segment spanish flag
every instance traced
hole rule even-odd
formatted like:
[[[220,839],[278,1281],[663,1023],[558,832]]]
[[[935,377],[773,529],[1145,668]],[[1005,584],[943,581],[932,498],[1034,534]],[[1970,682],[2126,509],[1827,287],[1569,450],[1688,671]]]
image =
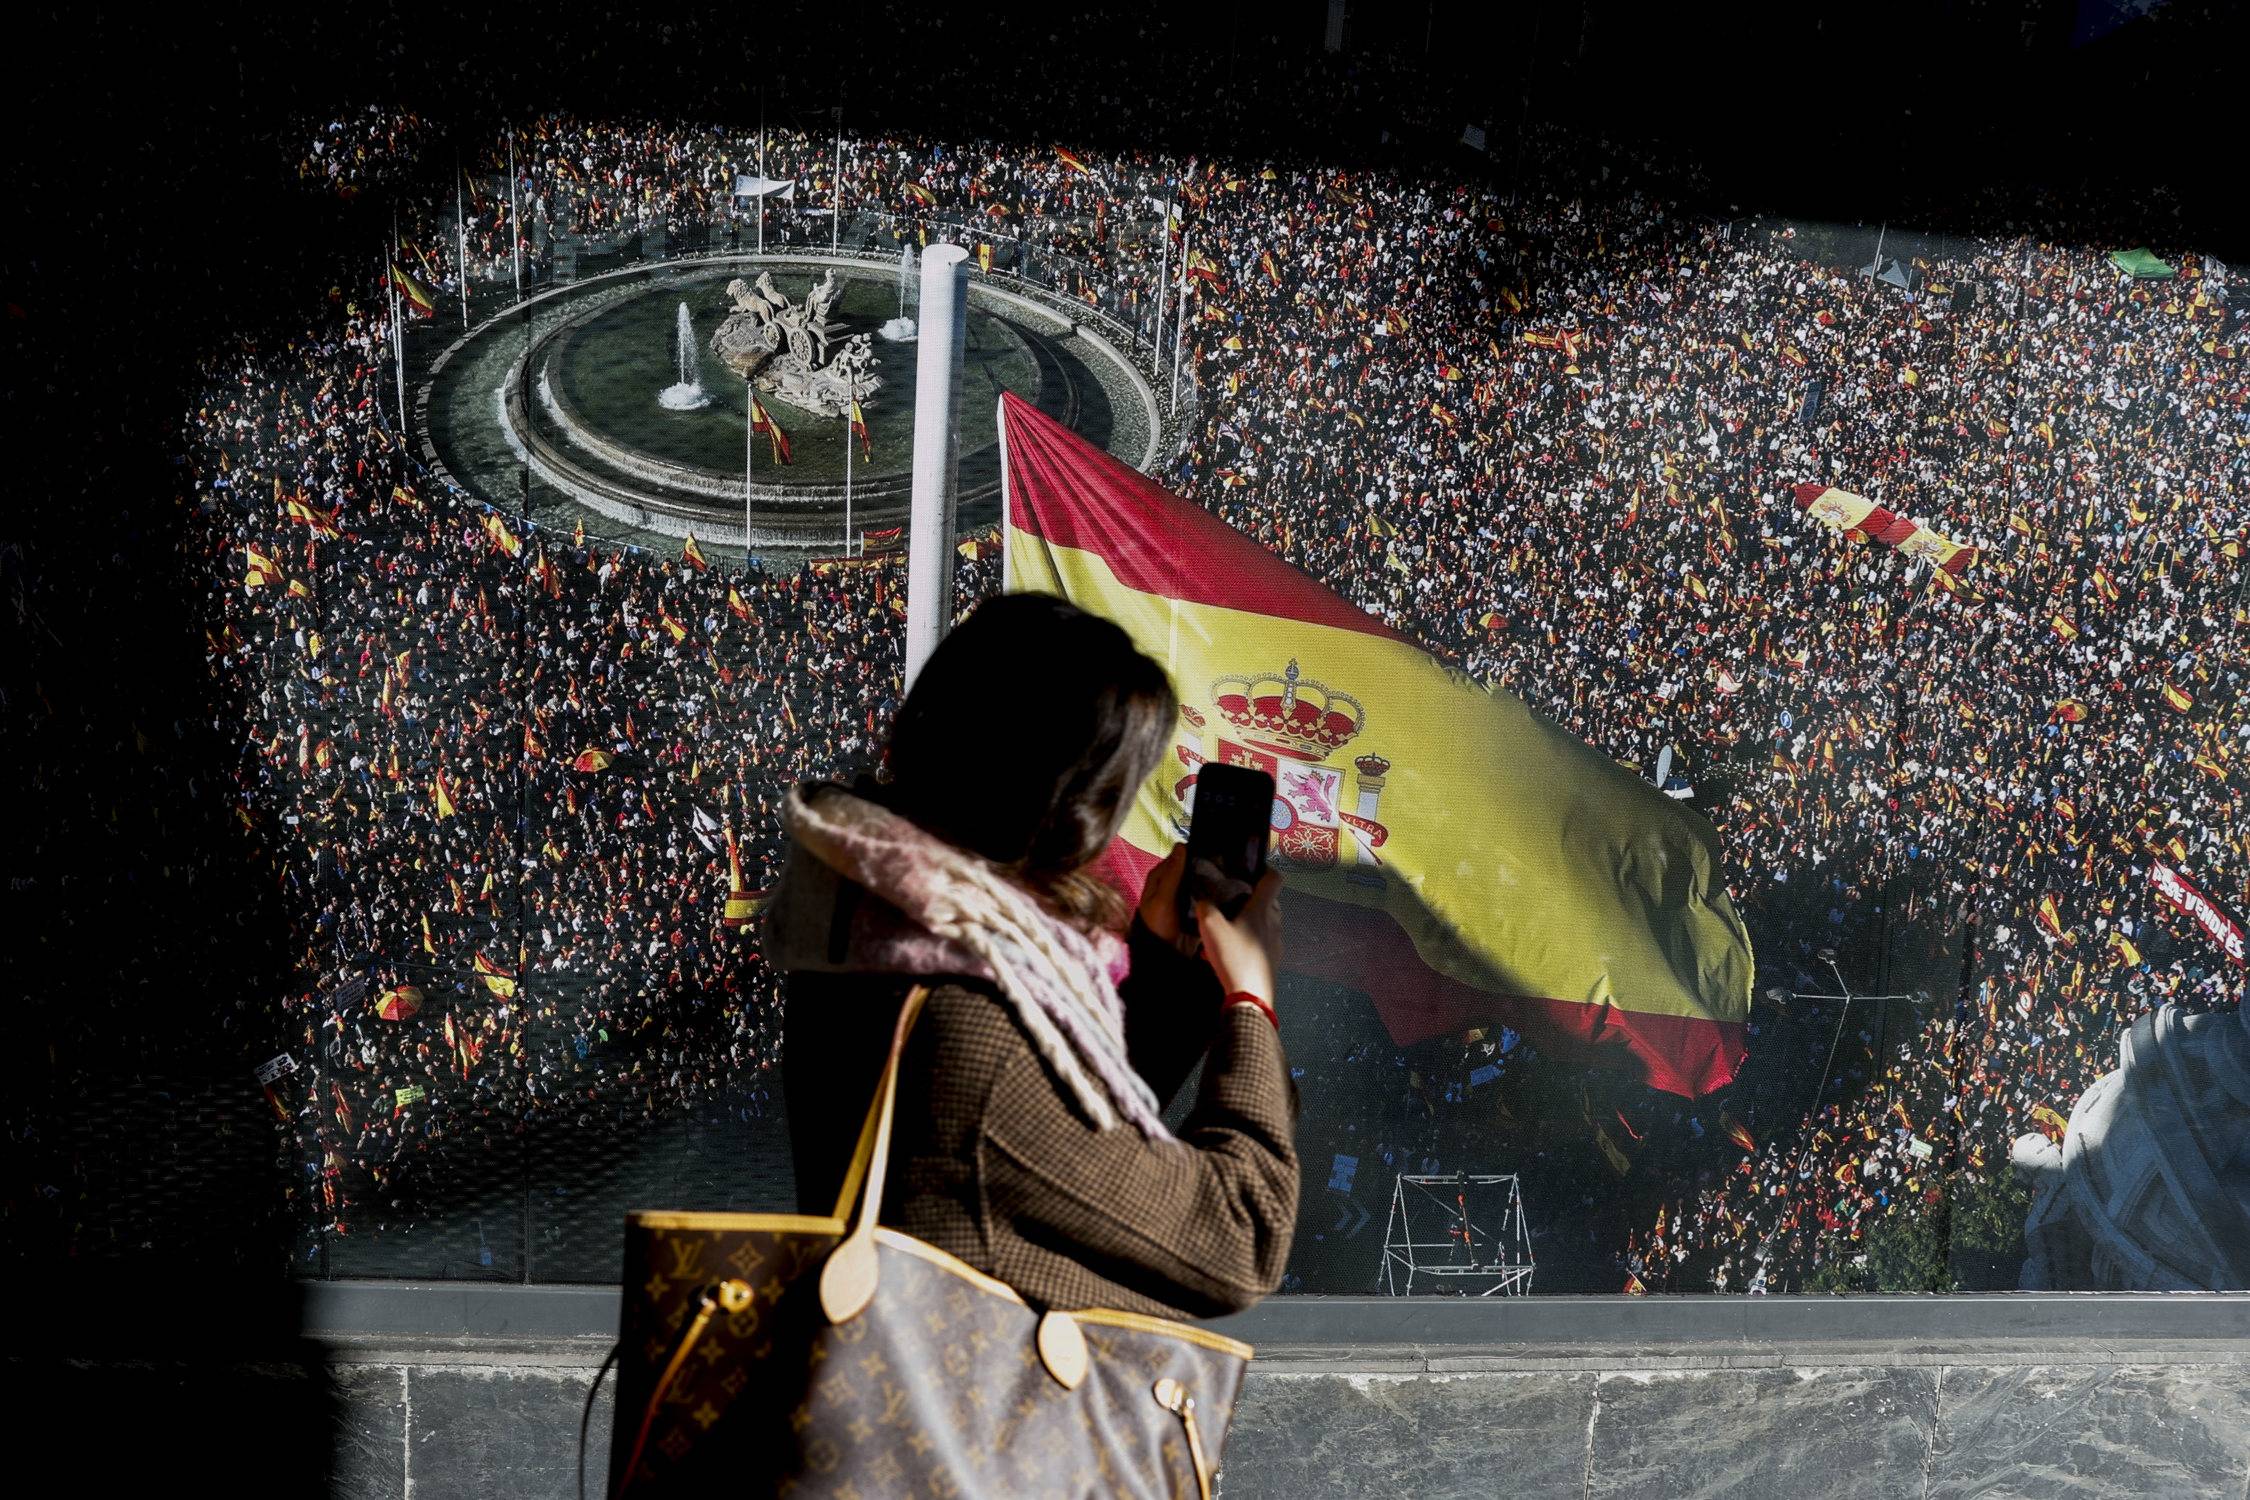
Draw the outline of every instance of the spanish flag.
[[[511,558],[519,557],[522,544],[497,512],[488,512],[484,519],[483,528],[493,547]]]
[[[2169,706],[2182,713],[2190,712],[2193,707],[2193,700],[2191,696],[2167,681],[2162,687],[2162,695]]]
[[[608,769],[614,761],[610,753],[596,748],[588,748],[583,750],[573,759],[572,768],[577,771],[587,773],[597,773]]]
[[[341,534],[336,522],[337,507],[324,512],[311,505],[301,496],[292,496],[285,503],[285,512],[291,521],[304,525],[321,539],[337,540]]]
[[[990,242],[980,242],[976,248],[976,256],[980,272],[989,274],[992,268],[993,248]]]
[[[259,587],[284,579],[275,559],[260,552],[254,547],[245,547],[247,570],[243,582],[246,589]]]
[[[485,956],[480,951],[474,955],[473,966],[474,970],[492,994],[503,999],[514,998],[517,987],[516,980],[510,972]]]
[[[859,438],[862,447],[863,459],[872,459],[871,439],[862,407],[855,397],[850,401],[849,412],[849,424],[851,433]]]
[[[1750,1131],[1728,1111],[1722,1110],[1720,1117],[1721,1128],[1728,1138],[1742,1150],[1747,1153],[1755,1154],[1758,1148],[1756,1140]]]
[[[773,457],[779,463],[787,465],[793,462],[792,450],[787,435],[769,415],[753,395],[751,399],[751,411],[753,432],[768,435]]]
[[[729,885],[721,922],[722,927],[733,929],[745,926],[764,909],[768,893],[764,891],[751,892],[745,889],[740,864],[736,838],[730,822],[724,829],[729,868]]]
[[[441,821],[456,814],[457,809],[452,794],[452,788],[443,770],[438,770],[432,788],[437,820]]]
[[[430,289],[410,273],[393,262],[390,267],[391,281],[405,305],[410,307],[415,315],[427,318],[435,315],[436,309],[435,297]]]
[[[1090,174],[1092,169],[1077,155],[1067,150],[1057,148],[1055,154],[1060,163],[1075,173]]]
[[[1168,670],[1185,706],[1172,757],[1139,795],[1110,858],[1113,872],[1131,890],[1184,833],[1197,768],[1209,759],[1253,765],[1276,777],[1275,860],[1288,879],[1289,962],[1295,970],[1367,993],[1400,1046],[1499,1020],[1554,1048],[1573,1044],[1630,1066],[1652,1086],[1693,1097],[1727,1084],[1743,1057],[1754,966],[1746,930],[1720,880],[1718,838],[1703,818],[1503,693],[1453,676],[1409,639],[1356,608],[1199,508],[1183,502],[1009,393],[1000,397],[1006,587],[1057,593],[1115,621]]]
[[[727,608],[738,620],[749,621],[751,614],[750,608],[740,594],[736,586],[730,584],[727,596]]]
[[[709,562],[690,532],[685,540],[681,559],[684,565],[694,568],[698,572],[709,571]]]
[[[1795,487],[1795,505],[1811,519],[1843,535],[1858,532],[1916,559],[1928,561],[1934,568],[1957,579],[1977,559],[1977,549],[1959,543],[1857,494],[1809,482]]]

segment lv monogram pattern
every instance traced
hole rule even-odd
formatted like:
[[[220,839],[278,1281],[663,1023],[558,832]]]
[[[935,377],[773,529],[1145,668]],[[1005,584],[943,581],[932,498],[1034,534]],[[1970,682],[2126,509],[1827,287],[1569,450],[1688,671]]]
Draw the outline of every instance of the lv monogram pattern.
[[[879,1239],[880,1281],[874,1301],[854,1319],[831,1326],[820,1310],[815,1283],[833,1237],[795,1229],[659,1227],[630,1220],[611,1491],[632,1497],[773,1493],[803,1500],[875,1500],[879,1497],[1144,1497],[1148,1500],[1195,1500],[1199,1492],[1183,1424],[1152,1395],[1157,1380],[1175,1378],[1193,1395],[1207,1459],[1215,1466],[1246,1361],[1238,1354],[1151,1329],[1105,1325],[1098,1312],[1081,1315],[1090,1368],[1077,1390],[1067,1390],[1048,1373],[1036,1348],[1037,1312],[939,1263]],[[754,1293],[746,1307],[711,1317],[667,1390],[630,1488],[617,1488],[648,1399],[692,1323],[702,1290],[725,1278],[740,1278]]]

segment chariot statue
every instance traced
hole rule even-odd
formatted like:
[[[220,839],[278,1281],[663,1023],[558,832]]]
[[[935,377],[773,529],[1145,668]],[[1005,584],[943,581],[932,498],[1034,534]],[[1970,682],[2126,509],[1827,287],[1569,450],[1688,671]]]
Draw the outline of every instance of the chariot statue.
[[[2034,1132],[2016,1140],[2010,1160],[2035,1189],[2026,1224],[2027,1257],[2020,1280],[2025,1290],[2241,1290],[2250,1286],[2250,1009],[2188,1015],[2167,1004],[2135,1021],[2119,1040],[2119,1068],[2094,1080],[2072,1109],[2060,1143]]]
[[[841,417],[855,398],[863,402],[885,382],[873,369],[871,335],[861,332],[838,339],[830,316],[842,293],[832,269],[809,292],[801,305],[794,305],[774,286],[770,272],[761,272],[754,284],[736,277],[726,288],[733,310],[713,333],[710,348],[720,361],[774,399],[821,417]]]

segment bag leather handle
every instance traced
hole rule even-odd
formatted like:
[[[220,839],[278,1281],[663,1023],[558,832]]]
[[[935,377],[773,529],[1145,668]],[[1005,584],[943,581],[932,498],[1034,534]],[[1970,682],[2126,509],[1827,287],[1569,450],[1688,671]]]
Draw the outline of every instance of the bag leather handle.
[[[823,1311],[832,1323],[841,1324],[858,1315],[873,1300],[879,1276],[874,1236],[883,1198],[899,1070],[905,1044],[927,998],[928,986],[916,985],[907,996],[898,1015],[889,1055],[863,1124],[833,1215],[847,1223],[846,1233],[822,1267],[819,1289]],[[1036,1328],[1035,1345],[1044,1367],[1065,1390],[1075,1390],[1084,1380],[1091,1362],[1082,1332],[1068,1312],[1044,1310]]]
[[[885,1183],[899,1068],[907,1038],[929,994],[928,985],[916,985],[907,995],[898,1015],[888,1057],[866,1116],[833,1215],[847,1222],[847,1231],[822,1268],[819,1291],[823,1310],[832,1323],[842,1323],[857,1315],[872,1300],[877,1284],[877,1258],[874,1235]]]

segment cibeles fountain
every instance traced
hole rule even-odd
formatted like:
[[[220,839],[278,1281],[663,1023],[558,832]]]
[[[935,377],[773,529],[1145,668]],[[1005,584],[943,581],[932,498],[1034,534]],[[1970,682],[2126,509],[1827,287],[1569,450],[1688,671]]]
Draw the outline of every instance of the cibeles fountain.
[[[737,277],[725,287],[734,309],[712,334],[711,351],[725,366],[777,400],[824,418],[844,416],[855,398],[863,404],[885,381],[874,369],[870,334],[861,333],[834,341],[830,313],[840,293],[833,269],[811,287],[802,305],[794,305],[774,286],[770,272],[761,272],[754,284]]]
[[[759,553],[843,557],[895,538],[908,517],[913,477],[921,251],[892,243],[877,253],[683,257],[584,276],[470,330],[432,365],[427,404],[413,403],[426,462],[490,505],[520,515],[527,475],[537,523],[571,525],[582,512],[626,539],[695,535],[706,550],[750,545]],[[1076,300],[1015,281],[971,274],[963,334],[955,496],[961,526],[980,527],[996,515],[1001,467],[996,395],[1010,390],[1139,467],[1154,463],[1160,425],[1154,394],[1122,335]]]

